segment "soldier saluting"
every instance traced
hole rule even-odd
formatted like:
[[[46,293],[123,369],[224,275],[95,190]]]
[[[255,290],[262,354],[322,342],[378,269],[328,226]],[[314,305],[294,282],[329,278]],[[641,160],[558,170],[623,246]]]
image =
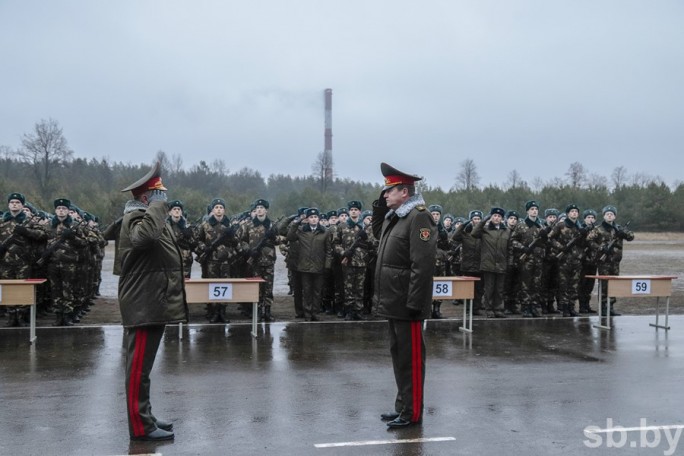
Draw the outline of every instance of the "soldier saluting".
[[[150,401],[150,383],[149,376],[167,323],[188,322],[188,312],[184,288],[183,261],[175,236],[167,220],[168,210],[166,188],[162,185],[159,161],[147,175],[121,191],[132,191],[133,198],[126,203],[121,228],[119,243],[121,270],[119,282],[119,302],[124,328],[124,345],[126,349],[126,391],[129,431],[131,440],[169,440],[174,438],[173,423],[156,418],[152,413]]]
[[[398,389],[393,411],[380,415],[390,428],[402,428],[422,422],[426,351],[423,336],[423,320],[430,317],[431,309],[433,275],[435,264],[437,233],[436,224],[427,210],[422,196],[416,192],[414,183],[422,178],[418,176],[406,174],[383,162],[380,169],[385,179],[385,184],[378,200],[373,203],[372,231],[379,241],[375,279],[375,294],[378,306],[378,315],[388,319],[391,354],[396,384]]]

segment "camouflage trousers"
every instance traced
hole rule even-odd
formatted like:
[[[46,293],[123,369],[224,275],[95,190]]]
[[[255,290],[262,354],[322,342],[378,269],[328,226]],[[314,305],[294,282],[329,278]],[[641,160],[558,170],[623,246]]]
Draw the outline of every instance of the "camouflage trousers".
[[[260,307],[268,306],[270,307],[273,303],[274,298],[273,295],[274,273],[274,265],[268,265],[264,266],[258,265],[254,267],[253,276],[263,278],[266,282],[260,283],[259,290],[259,303]]]
[[[519,300],[523,309],[529,311],[535,310],[541,314],[542,308],[542,262],[533,259],[523,263],[520,269],[519,282]]]
[[[578,299],[578,292],[581,275],[581,264],[560,262],[558,272],[558,284],[559,304],[563,311],[564,312],[572,310],[575,311],[575,303]]]
[[[55,262],[48,263],[48,279],[50,283],[50,288],[56,313],[66,315],[71,313],[74,309],[76,296],[75,289],[78,280],[77,273],[77,263]]]
[[[344,285],[345,307],[353,312],[360,313],[363,309],[363,296],[365,276],[365,267],[343,266],[344,278]]]
[[[596,275],[597,269],[597,265],[592,263],[593,264],[583,264],[582,269],[580,283],[578,293],[578,297],[581,310],[586,307],[590,307],[591,294],[595,285],[595,279],[584,277],[587,275]]]

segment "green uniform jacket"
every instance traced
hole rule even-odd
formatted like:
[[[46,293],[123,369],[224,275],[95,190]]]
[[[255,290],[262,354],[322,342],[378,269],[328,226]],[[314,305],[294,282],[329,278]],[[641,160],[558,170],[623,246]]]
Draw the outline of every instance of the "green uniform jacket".
[[[183,322],[188,321],[188,311],[185,293],[182,260],[181,253],[170,225],[166,224],[167,212],[166,202],[152,202],[146,210],[141,207],[126,212],[122,224],[119,245],[121,264],[121,273],[119,281],[119,301],[123,326],[128,327],[135,327]]]
[[[287,237],[288,241],[293,242],[297,241],[298,247],[297,256],[295,267],[297,271],[308,273],[324,273],[326,269],[330,269],[332,264],[332,237],[330,232],[320,224],[314,231],[305,221],[301,225],[294,223],[290,226]]]
[[[414,195],[386,219],[389,209],[374,204],[373,213],[373,226],[374,234],[379,240],[375,278],[375,294],[378,306],[378,315],[388,318],[403,320],[420,320],[428,318],[431,312],[433,281],[436,254],[437,234],[436,224],[427,210],[420,195]],[[420,316],[412,318],[409,309],[421,311]]]
[[[472,236],[477,239],[481,239],[480,270],[486,272],[498,273],[502,274],[506,272],[507,265],[508,245],[510,235],[510,231],[501,223],[498,229],[484,219],[472,230]]]

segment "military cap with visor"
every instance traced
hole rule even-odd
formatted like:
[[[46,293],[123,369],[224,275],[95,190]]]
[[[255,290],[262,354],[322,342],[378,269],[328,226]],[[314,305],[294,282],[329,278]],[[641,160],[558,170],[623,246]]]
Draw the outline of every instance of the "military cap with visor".
[[[399,170],[384,162],[381,162],[381,172],[384,177],[384,184],[383,191],[388,190],[397,185],[415,185],[416,181],[422,180],[422,177],[406,173]]]
[[[163,186],[161,178],[161,162],[157,160],[150,170],[140,179],[121,190],[123,192],[132,191],[134,198],[150,190],[158,190],[165,191],[168,189]]]

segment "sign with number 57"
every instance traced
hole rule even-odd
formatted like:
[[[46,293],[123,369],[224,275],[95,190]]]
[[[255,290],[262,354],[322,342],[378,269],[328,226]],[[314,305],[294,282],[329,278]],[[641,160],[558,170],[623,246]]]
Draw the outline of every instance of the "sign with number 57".
[[[233,297],[232,283],[210,283],[208,288],[209,300],[231,300]]]

